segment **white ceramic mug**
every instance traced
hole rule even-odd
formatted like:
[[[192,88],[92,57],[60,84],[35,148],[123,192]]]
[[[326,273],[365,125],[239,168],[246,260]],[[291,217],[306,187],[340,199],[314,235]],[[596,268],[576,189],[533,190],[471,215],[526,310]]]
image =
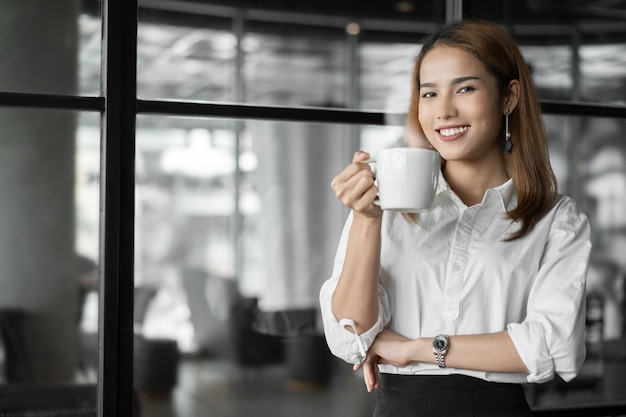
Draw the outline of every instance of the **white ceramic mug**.
[[[436,193],[440,169],[440,157],[436,151],[422,148],[400,147],[398,148],[390,148],[381,150],[375,157],[369,160],[375,173],[379,190],[377,204],[384,210],[392,210],[402,212],[419,212],[427,210],[431,207]]]

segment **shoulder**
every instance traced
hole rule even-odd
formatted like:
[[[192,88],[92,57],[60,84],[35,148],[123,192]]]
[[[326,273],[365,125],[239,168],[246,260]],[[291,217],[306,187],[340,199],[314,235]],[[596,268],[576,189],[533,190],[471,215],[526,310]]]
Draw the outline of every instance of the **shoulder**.
[[[585,213],[582,212],[573,198],[565,195],[560,195],[559,194],[551,212],[553,213],[553,222],[558,225],[576,227],[580,227],[580,226],[588,223],[588,219]]]
[[[580,210],[575,200],[568,196],[559,195],[550,213],[541,221],[545,224],[546,230],[549,234],[549,240],[556,242],[561,242],[557,245],[576,242],[589,242],[590,238],[590,228],[589,221],[585,213]]]

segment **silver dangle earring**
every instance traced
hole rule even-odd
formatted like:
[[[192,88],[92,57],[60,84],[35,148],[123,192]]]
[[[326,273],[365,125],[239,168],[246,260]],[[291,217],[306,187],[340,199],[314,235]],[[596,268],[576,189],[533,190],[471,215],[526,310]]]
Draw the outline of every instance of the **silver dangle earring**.
[[[502,151],[505,153],[510,153],[512,149],[513,146],[511,141],[510,140],[511,136],[509,124],[509,116],[510,112],[508,108],[505,111],[505,140],[502,144]]]

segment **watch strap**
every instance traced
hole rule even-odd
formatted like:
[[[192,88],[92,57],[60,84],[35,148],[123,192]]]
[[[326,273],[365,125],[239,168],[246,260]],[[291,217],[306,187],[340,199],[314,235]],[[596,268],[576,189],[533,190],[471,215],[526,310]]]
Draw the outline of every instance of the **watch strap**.
[[[440,368],[445,368],[445,354],[437,353],[435,353],[436,360],[437,364]]]

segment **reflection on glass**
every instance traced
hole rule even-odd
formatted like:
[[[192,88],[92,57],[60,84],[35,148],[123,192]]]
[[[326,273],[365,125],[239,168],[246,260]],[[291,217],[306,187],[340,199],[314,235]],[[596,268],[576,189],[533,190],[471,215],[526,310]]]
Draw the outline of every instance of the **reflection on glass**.
[[[101,90],[101,79],[102,59],[101,55],[102,49],[101,19],[99,15],[82,14],[79,19],[79,44],[78,67],[79,91],[80,95],[99,95]]]
[[[235,62],[237,41],[234,35],[228,31],[206,28],[177,26],[168,24],[159,24],[140,21],[138,28],[138,47],[137,89],[139,97],[153,99],[206,100],[215,101],[235,101],[234,91],[235,81]]]
[[[522,45],[520,48],[525,59],[531,70],[532,76],[540,99],[567,99],[571,98],[573,85],[572,54],[573,56],[571,45],[556,45],[526,46]]]
[[[626,79],[626,72],[623,58],[626,54],[626,44],[602,44],[580,45],[578,51],[580,64],[578,69],[573,68],[574,62],[574,44],[561,45],[522,46],[523,53],[533,73],[533,79],[536,85],[541,99],[549,99],[570,100],[619,104],[626,103],[626,97],[624,93],[624,79]]]
[[[626,77],[626,44],[589,45],[584,45],[580,46],[581,66],[580,64],[582,97],[584,101],[600,102],[607,103],[622,104],[626,103],[625,83]]]
[[[4,196],[0,218],[0,251],[2,275],[0,282],[0,380],[8,391],[0,389],[1,412],[34,413],[62,409],[67,410],[96,409],[96,398],[98,307],[98,247],[100,143],[98,115],[78,114],[67,111],[35,110],[0,108],[0,122],[5,133],[0,139],[3,151],[0,155],[0,190]]]
[[[280,34],[247,33],[243,44],[245,49],[244,78],[244,89],[247,102],[263,104],[280,105],[327,107],[345,107],[347,90],[347,52],[344,31],[327,29],[328,35],[321,31],[317,34],[293,34],[287,37]]]
[[[373,109],[391,112],[403,113],[407,111],[411,92],[411,81],[415,58],[421,46],[415,44],[402,44],[365,42],[359,45],[359,58],[360,62],[359,77],[359,108],[364,109]]]

